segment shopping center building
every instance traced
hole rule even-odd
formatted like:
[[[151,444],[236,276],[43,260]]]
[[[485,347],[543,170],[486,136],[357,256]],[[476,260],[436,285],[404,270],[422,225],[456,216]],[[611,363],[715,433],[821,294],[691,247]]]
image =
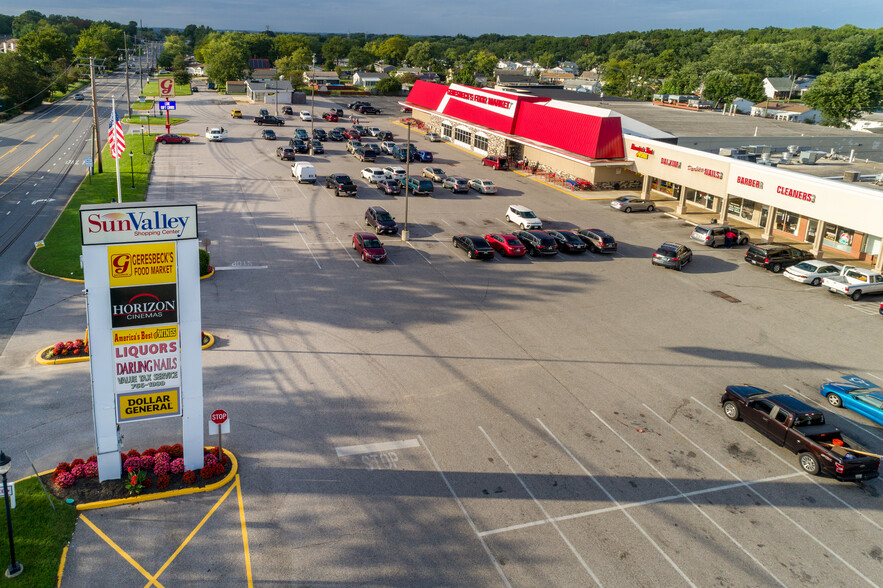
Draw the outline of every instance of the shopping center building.
[[[763,229],[763,239],[770,242],[781,236],[805,242],[819,258],[832,251],[875,264],[876,270],[882,270],[881,241],[883,234],[883,191],[862,184],[829,179],[709,153],[675,144],[677,137],[610,109],[517,92],[473,88],[455,84],[449,86],[417,81],[403,105],[412,108],[413,116],[430,132],[437,132],[447,141],[478,154],[507,155],[512,163],[556,177],[589,181],[598,189],[639,189],[645,197],[677,199],[676,212],[680,214],[692,209],[713,212],[720,223],[734,219]]]

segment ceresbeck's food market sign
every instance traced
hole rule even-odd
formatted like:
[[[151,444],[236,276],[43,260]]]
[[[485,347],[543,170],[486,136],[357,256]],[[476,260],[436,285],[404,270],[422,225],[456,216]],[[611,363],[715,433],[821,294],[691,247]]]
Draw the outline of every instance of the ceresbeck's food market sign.
[[[89,245],[135,242],[170,241],[184,239],[195,239],[197,235],[196,205],[161,206],[159,207],[131,207],[105,212],[85,209],[80,211],[82,244]]]

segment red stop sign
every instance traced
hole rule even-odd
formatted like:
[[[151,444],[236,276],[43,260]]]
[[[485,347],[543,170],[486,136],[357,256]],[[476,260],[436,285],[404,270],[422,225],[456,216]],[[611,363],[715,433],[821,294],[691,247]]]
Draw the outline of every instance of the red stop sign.
[[[227,421],[228,416],[227,412],[221,409],[213,411],[210,417],[211,421],[216,424],[222,424]]]

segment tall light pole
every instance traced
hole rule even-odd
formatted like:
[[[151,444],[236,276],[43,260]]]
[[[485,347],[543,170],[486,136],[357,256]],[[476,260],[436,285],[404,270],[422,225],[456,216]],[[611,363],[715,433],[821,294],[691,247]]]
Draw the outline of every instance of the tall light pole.
[[[130,98],[129,73],[129,55],[127,47],[127,43],[126,38],[127,36],[124,32],[124,48],[125,70],[126,98],[127,96],[127,113],[130,118],[132,117],[132,110]]]
[[[407,133],[407,142],[405,147],[406,159],[405,201],[405,208],[404,227],[401,233],[402,241],[409,241],[408,219],[409,205],[409,197],[410,161],[411,157],[410,152],[411,130],[411,123],[409,119],[407,123],[408,132]]]
[[[311,94],[311,126],[310,135],[311,147],[312,145],[312,141],[314,138],[313,134],[314,130],[313,128],[314,124],[313,120],[315,117],[314,113],[315,93],[315,68],[316,56],[314,53],[312,56],[312,69],[310,78]]]
[[[5,573],[6,578],[12,578],[22,573],[23,569],[23,565],[16,561],[14,546],[13,532],[11,518],[11,512],[9,491],[7,481],[7,475],[11,467],[11,459],[4,453],[0,450],[0,475],[2,475],[2,482],[5,501],[6,516],[8,532],[8,538],[11,562]]]
[[[131,181],[131,188],[135,187],[134,175],[133,158],[133,152],[131,149],[129,152],[130,159]]]

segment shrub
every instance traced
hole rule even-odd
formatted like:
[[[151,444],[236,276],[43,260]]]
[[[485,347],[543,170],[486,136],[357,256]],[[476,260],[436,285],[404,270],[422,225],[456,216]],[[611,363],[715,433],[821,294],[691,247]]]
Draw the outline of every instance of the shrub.
[[[207,480],[213,477],[215,474],[213,465],[208,465],[200,470],[200,475],[203,479]]]
[[[140,457],[140,453],[134,448],[129,450],[126,454],[129,457]]]
[[[142,469],[142,461],[140,457],[128,457],[123,464],[123,469],[127,471],[132,470],[138,470]]]
[[[199,258],[200,276],[208,275],[211,271],[210,260],[210,256],[209,252],[203,249],[199,249]]]
[[[77,464],[71,468],[70,472],[76,479],[83,478],[85,475],[84,466],[81,464]]]
[[[132,473],[127,482],[126,487],[130,495],[135,495],[140,494],[143,489],[146,476],[145,472],[139,470],[133,473]]]
[[[71,463],[71,468],[75,467],[73,466],[81,465],[85,463],[84,460],[77,458],[78,459],[74,459]]]
[[[155,462],[169,462],[171,459],[169,453],[165,452],[159,452],[154,455]]]
[[[219,462],[213,465],[215,475],[219,475],[217,476],[223,475],[225,471],[225,467],[223,463]]]
[[[171,461],[170,470],[171,474],[182,474],[185,470],[184,462],[182,458],[178,458]]]
[[[152,483],[151,479],[147,477],[145,477],[142,482],[142,486],[144,490],[151,487]]]
[[[96,455],[92,455],[88,457],[86,461],[88,463],[92,462],[93,463],[97,463],[97,457]]]
[[[196,480],[195,472],[188,470],[183,473],[182,480],[185,484],[194,484]]]
[[[75,476],[69,472],[62,472],[55,478],[55,483],[58,487],[62,489],[67,488],[73,485],[76,481]]]
[[[164,489],[170,485],[170,475],[162,475],[158,477],[157,484],[157,489]]]
[[[172,459],[179,458],[183,458],[183,446],[179,443],[175,443],[168,452]]]
[[[141,459],[141,468],[148,470],[152,470],[156,462],[154,456],[142,455],[140,459]]]
[[[153,456],[157,453],[157,449],[150,448],[141,453],[142,457],[147,456]]]
[[[204,456],[204,465],[207,466],[213,465],[218,462],[218,458],[214,455],[212,454],[208,454]]]
[[[71,468],[70,464],[66,462],[60,462],[55,469],[53,474],[53,478],[57,477],[61,473],[69,472]]]
[[[157,450],[158,453],[162,452],[166,453],[170,453],[172,448],[168,445],[161,445]]]
[[[98,476],[98,469],[97,462],[88,461],[83,465],[84,477],[93,478]]]
[[[157,461],[154,466],[153,469],[154,474],[158,476],[168,475],[170,468],[169,463],[171,462],[165,461]]]

